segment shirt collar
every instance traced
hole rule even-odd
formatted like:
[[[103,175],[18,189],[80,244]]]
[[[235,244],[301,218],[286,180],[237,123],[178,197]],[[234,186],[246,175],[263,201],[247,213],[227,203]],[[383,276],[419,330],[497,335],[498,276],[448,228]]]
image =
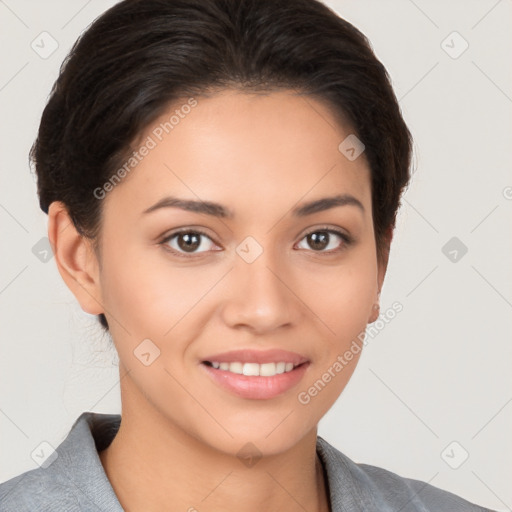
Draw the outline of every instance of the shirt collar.
[[[103,468],[98,452],[107,447],[116,434],[120,424],[121,416],[112,414],[104,414],[89,412],[83,412],[76,420],[67,436],[57,449],[58,456],[48,469],[55,471],[67,478],[79,492],[99,510],[106,512],[124,512]]]
[[[89,412],[83,412],[76,420],[66,438],[57,449],[59,455],[53,465],[71,480],[81,493],[100,510],[111,512],[123,512],[122,508],[104,470],[98,453],[110,445],[120,426],[121,415]],[[316,450],[322,464],[327,485],[331,510],[333,512],[349,511],[354,512],[364,512],[360,505],[364,502],[364,481],[358,482],[357,475],[352,474],[354,465],[350,460],[321,437],[317,436]]]

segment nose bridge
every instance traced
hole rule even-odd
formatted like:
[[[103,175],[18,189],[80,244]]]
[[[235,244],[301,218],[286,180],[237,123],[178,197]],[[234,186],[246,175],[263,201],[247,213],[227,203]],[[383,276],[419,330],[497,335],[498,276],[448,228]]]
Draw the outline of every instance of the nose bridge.
[[[264,246],[248,236],[237,248],[228,294],[226,298],[224,312],[226,322],[232,326],[243,324],[256,330],[271,330],[290,323],[294,321],[294,311],[297,306],[293,296],[287,285],[288,274],[285,270],[286,264],[276,251]]]

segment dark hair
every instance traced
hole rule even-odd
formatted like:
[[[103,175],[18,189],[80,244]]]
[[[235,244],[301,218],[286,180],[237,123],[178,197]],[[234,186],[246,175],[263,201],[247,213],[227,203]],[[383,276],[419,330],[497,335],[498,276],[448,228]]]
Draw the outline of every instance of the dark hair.
[[[205,95],[229,88],[250,92],[292,89],[327,103],[337,121],[342,119],[365,145],[365,155],[371,171],[372,204],[377,254],[380,260],[388,255],[386,243],[394,226],[402,192],[409,181],[412,146],[412,137],[403,119],[386,70],[375,56],[367,39],[362,33],[318,0],[124,0],[98,17],[78,39],[63,63],[42,116],[37,138],[30,152],[30,159],[35,165],[40,206],[46,214],[52,201],[63,201],[78,232],[93,241],[94,249],[99,251],[98,237],[101,226],[102,201],[92,192],[106,183],[132,150],[131,146],[144,129],[180,98]],[[107,318],[101,313],[98,318],[104,329],[108,330]]]

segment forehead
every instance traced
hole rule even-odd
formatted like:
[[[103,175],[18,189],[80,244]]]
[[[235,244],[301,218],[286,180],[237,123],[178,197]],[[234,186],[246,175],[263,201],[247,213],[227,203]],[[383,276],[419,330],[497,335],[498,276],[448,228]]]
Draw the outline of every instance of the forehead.
[[[342,125],[327,104],[307,96],[298,96],[291,92],[283,91],[260,94],[250,94],[227,90],[208,97],[186,98],[174,104],[142,133],[133,149],[138,152],[136,165],[126,167],[126,178],[107,195],[107,203],[116,204],[116,211],[121,212],[123,205],[130,205],[128,214],[139,213],[167,195],[218,202],[227,205],[239,218],[276,207],[276,212],[291,208],[300,202],[330,195],[347,193],[355,196],[371,210],[370,176],[364,153],[358,159],[350,160],[340,151],[339,146],[351,133],[349,128]]]

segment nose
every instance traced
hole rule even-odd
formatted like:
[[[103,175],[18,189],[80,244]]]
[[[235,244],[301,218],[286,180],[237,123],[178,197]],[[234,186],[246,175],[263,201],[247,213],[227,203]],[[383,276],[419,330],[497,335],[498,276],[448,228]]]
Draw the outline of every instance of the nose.
[[[287,263],[275,257],[270,250],[264,250],[262,254],[254,261],[250,263],[237,256],[229,280],[226,284],[222,313],[224,322],[231,328],[246,328],[254,333],[261,334],[274,331],[278,329],[291,326],[297,323],[301,313],[301,303],[297,294],[297,283],[293,282],[292,272],[283,270]]]

